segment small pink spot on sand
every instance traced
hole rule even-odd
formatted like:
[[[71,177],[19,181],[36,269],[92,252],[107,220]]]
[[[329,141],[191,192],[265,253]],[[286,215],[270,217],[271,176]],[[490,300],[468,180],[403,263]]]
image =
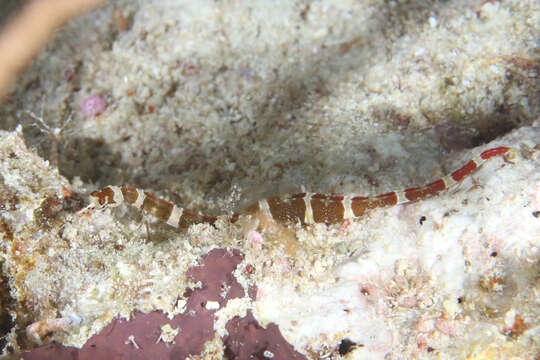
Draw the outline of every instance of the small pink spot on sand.
[[[252,246],[256,247],[254,248],[260,249],[262,248],[263,240],[264,242],[262,235],[258,232],[254,230],[252,231],[250,231],[248,236],[249,236]]]
[[[84,99],[81,105],[81,109],[85,117],[93,117],[98,115],[105,111],[107,104],[100,95],[91,95]]]

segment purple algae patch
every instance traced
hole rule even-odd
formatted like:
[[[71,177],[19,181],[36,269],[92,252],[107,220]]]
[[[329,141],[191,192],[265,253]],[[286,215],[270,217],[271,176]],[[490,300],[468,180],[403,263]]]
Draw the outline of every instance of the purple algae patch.
[[[306,359],[306,357],[294,350],[293,346],[288,343],[281,334],[277,325],[273,323],[269,324],[266,329],[260,326],[250,310],[244,318],[237,317],[233,318],[225,325],[229,335],[223,338],[225,345],[225,355],[227,359],[233,359],[237,360],[246,359],[260,360],[271,359],[275,360],[282,359],[288,359],[292,360],[299,359]]]
[[[185,312],[170,319],[161,311],[154,311],[147,314],[137,313],[129,320],[115,319],[98,334],[91,337],[80,349],[54,344],[45,345],[23,354],[24,360],[43,359],[65,360],[72,359],[82,360],[97,359],[164,359],[178,360],[202,353],[205,342],[214,339],[214,314],[216,310],[205,308],[208,301],[219,302],[221,308],[231,299],[244,296],[244,290],[232,274],[243,258],[239,250],[214,249],[204,256],[200,265],[188,269],[187,274],[193,281],[201,281],[202,287],[188,290],[184,296],[188,298]],[[226,358],[238,360],[247,359],[263,359],[271,352],[274,360],[285,359],[306,359],[284,340],[276,324],[271,324],[265,329],[260,326],[250,312],[243,318],[235,317],[226,324],[229,335],[223,338]],[[161,335],[161,326],[168,324],[179,331],[171,344],[159,340]]]
[[[23,354],[23,359],[26,360],[75,360],[79,359],[78,354],[80,350],[74,347],[69,347],[65,346],[55,343],[51,343],[42,346],[31,351]]]

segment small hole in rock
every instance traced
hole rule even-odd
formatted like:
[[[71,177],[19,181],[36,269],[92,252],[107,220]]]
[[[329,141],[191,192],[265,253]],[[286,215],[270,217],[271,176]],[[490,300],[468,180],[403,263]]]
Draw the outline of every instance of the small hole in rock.
[[[350,340],[346,338],[342,340],[339,345],[339,353],[340,355],[344,355],[352,351],[357,345],[357,344]]]

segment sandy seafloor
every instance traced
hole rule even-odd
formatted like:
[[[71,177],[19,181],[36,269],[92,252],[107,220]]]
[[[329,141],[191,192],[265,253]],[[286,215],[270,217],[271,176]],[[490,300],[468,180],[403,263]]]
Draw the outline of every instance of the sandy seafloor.
[[[186,279],[186,270],[213,248],[238,248],[245,258],[234,274],[247,293],[216,312],[214,345],[219,346],[226,321],[251,309],[260,325],[277,324],[284,338],[307,358],[360,359],[405,358],[534,359],[539,352],[539,306],[540,182],[539,73],[540,3],[536,1],[221,1],[119,1],[76,20],[61,30],[25,73],[0,109],[0,197],[0,223],[2,275],[2,319],[11,318],[2,345],[18,351],[36,346],[25,335],[25,326],[49,319],[68,318],[71,326],[44,339],[78,347],[118,315],[129,317],[135,310],[180,313],[186,288],[197,286]],[[91,191],[110,184],[128,184],[149,190],[184,207],[209,214],[227,214],[243,204],[271,194],[294,192],[304,187],[314,192],[373,195],[430,182],[461,166],[484,149],[505,144],[520,150],[511,162],[493,158],[460,185],[436,197],[411,204],[375,210],[346,226],[269,227],[254,233],[256,225],[247,218],[233,225],[221,219],[215,227],[199,225],[182,232],[158,223],[127,207],[77,214]],[[94,117],[84,117],[81,102],[95,93],[107,101],[106,111]],[[64,128],[56,137],[37,129],[27,111],[40,115],[51,128]],[[344,338],[358,345],[342,356],[336,349]],[[247,296],[248,286],[257,285],[256,301]],[[56,140],[58,160],[51,150]]]

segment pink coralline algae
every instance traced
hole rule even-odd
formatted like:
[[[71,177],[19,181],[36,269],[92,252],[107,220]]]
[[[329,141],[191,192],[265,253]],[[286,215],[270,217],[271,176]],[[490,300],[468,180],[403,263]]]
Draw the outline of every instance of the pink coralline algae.
[[[53,344],[44,345],[21,355],[25,360],[44,359],[64,360],[109,359],[135,359],[180,360],[197,357],[203,352],[204,344],[215,337],[214,316],[216,309],[207,308],[207,302],[218,302],[220,308],[226,306],[228,300],[245,296],[243,288],[235,279],[233,272],[244,258],[239,250],[214,249],[202,258],[202,264],[188,269],[187,276],[194,282],[201,282],[202,286],[189,290],[183,295],[187,300],[185,312],[170,319],[163,312],[154,311],[147,314],[137,313],[129,320],[115,319],[98,334],[93,336],[79,349]],[[277,325],[270,322],[266,329],[258,323],[249,310],[247,316],[233,318],[226,325],[228,335],[223,338],[225,359],[244,360],[258,359],[262,360],[270,357],[274,360],[306,360],[306,357],[295,351],[292,345],[288,344],[281,334]],[[170,344],[160,341],[161,327],[167,324],[179,331]],[[257,289],[253,288],[249,295],[255,294]]]
[[[98,115],[105,111],[107,104],[100,95],[91,95],[84,99],[81,105],[81,109],[85,117],[93,117]]]

